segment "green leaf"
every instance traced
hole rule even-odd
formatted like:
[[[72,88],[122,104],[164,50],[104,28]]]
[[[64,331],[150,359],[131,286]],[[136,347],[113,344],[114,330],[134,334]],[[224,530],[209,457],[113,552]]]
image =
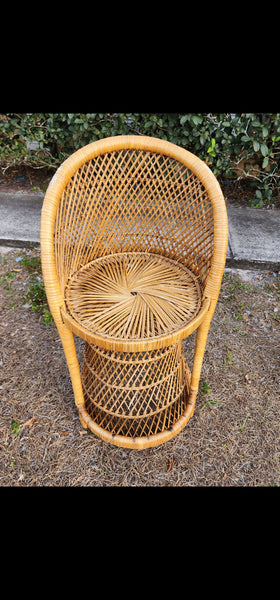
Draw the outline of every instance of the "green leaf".
[[[181,117],[180,122],[181,125],[184,125],[189,118],[189,115],[185,115]]]
[[[195,125],[201,124],[203,119],[201,119],[203,118],[196,115],[193,115],[192,117],[192,121],[193,121]]]
[[[266,157],[268,154],[268,148],[266,144],[262,143],[260,147],[261,152],[264,157]]]
[[[215,150],[214,152],[215,143],[216,145],[216,140],[213,138],[211,138],[211,144],[208,149],[207,152],[210,156],[215,157],[216,155]]]
[[[262,168],[266,168],[269,162],[269,158],[267,157],[266,156],[263,160],[262,164]]]
[[[255,193],[258,198],[262,198],[262,193],[258,188],[255,192]]]
[[[268,133],[268,129],[264,126],[262,130],[262,132],[263,138],[267,137],[269,132]]]
[[[253,147],[255,152],[258,152],[260,148],[260,145],[258,141],[254,140],[253,143]]]

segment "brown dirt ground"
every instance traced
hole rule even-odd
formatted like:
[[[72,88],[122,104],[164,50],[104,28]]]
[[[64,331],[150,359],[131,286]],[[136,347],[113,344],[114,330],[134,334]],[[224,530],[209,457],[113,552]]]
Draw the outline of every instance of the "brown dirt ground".
[[[75,406],[72,389],[60,340],[54,322],[46,325],[40,315],[32,310],[25,297],[29,284],[30,274],[17,258],[39,255],[39,249],[27,250],[20,249],[0,256],[0,333],[2,340],[0,354],[0,486],[175,486],[280,486],[279,398],[280,316],[280,275],[269,273],[226,271],[223,281],[219,300],[211,326],[204,358],[200,391],[193,417],[181,433],[161,446],[140,451],[118,448],[103,441],[81,427]],[[195,335],[184,341],[187,359],[190,364]],[[82,343],[77,341],[78,353],[82,359]],[[247,272],[248,281],[243,280]]]
[[[14,165],[4,169],[0,169],[0,192],[24,192],[28,193],[33,192],[45,192],[51,178],[54,172],[54,170],[45,167],[43,168],[35,168],[23,165]]]

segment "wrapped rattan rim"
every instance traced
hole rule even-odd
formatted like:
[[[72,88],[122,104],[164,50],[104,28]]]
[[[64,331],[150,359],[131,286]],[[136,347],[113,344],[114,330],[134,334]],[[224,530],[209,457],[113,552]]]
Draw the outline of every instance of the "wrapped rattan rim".
[[[103,336],[91,332],[87,329],[76,322],[67,311],[63,305],[60,309],[62,321],[66,324],[71,331],[86,341],[97,345],[107,350],[131,352],[138,352],[159,349],[166,347],[183,339],[197,329],[203,320],[209,309],[210,303],[210,298],[204,298],[202,302],[202,306],[196,317],[186,325],[179,329],[174,333],[138,341],[139,340],[133,340],[125,341],[114,338],[108,339]]]
[[[65,292],[66,310],[63,314],[63,318],[75,333],[88,341],[110,350],[125,351],[129,352],[155,349],[169,345],[185,336],[185,333],[192,324],[196,322],[202,310],[203,314],[205,306],[202,302],[200,286],[197,277],[186,267],[177,261],[151,253],[131,252],[125,252],[98,258],[83,267],[69,279]],[[91,320],[82,318],[89,313],[89,296],[91,292],[93,299],[92,304],[95,311],[94,299],[100,296],[99,286],[103,284],[102,276],[99,272],[97,279],[95,273],[99,269],[108,269],[108,277],[113,267],[125,266],[125,261],[138,262],[142,260],[147,271],[143,270],[142,279],[133,277],[134,289],[138,292],[131,292],[123,286],[114,285],[113,292],[123,294],[125,306],[132,307],[138,300],[142,302],[146,311],[146,302],[151,316],[152,312],[151,306],[152,298],[158,312],[164,320],[170,319],[170,315],[163,313],[171,307],[174,314],[173,321],[173,328],[165,326],[166,333],[161,332],[157,335],[152,335],[153,331],[149,329],[142,337],[128,338],[115,336],[110,332],[101,332],[94,328]],[[177,277],[178,281],[170,279],[171,284],[161,285],[161,279],[167,271],[169,267],[168,277]],[[101,299],[103,303],[110,300],[111,289],[103,289]],[[179,316],[183,306],[185,313],[185,321]],[[153,269],[151,278],[148,268],[152,260]],[[89,277],[93,277],[91,284],[95,286],[91,291]],[[160,282],[158,291],[154,291],[158,281]],[[154,293],[158,294],[156,305]],[[134,297],[131,293],[140,294]],[[150,287],[146,286],[151,280]],[[83,300],[82,293],[83,291],[85,300]],[[74,310],[73,305],[79,308]],[[187,308],[189,302],[191,309]],[[177,318],[179,325],[175,323]],[[122,295],[116,296],[121,299]]]

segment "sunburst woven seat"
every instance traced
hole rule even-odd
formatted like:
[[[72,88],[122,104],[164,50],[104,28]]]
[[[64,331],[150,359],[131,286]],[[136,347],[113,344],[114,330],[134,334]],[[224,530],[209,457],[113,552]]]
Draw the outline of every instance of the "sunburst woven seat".
[[[118,136],[90,144],[76,152],[63,163],[51,181],[44,200],[41,224],[42,267],[47,296],[63,345],[73,385],[75,399],[82,425],[111,443],[131,448],[144,448],[159,444],[171,438],[182,429],[193,413],[208,330],[218,297],[225,262],[227,243],[227,218],[223,196],[215,177],[206,165],[191,153],[165,141],[143,136]],[[182,351],[182,340],[197,329],[196,348],[191,373]],[[75,348],[73,333],[85,339],[83,365],[80,370]]]
[[[197,314],[201,305],[202,292],[197,277],[188,269],[176,261],[151,253],[119,253],[94,260],[83,267],[72,276],[65,289],[65,297],[67,310],[75,321],[92,332],[103,336],[108,339],[131,340],[144,340],[175,332],[189,323]]]

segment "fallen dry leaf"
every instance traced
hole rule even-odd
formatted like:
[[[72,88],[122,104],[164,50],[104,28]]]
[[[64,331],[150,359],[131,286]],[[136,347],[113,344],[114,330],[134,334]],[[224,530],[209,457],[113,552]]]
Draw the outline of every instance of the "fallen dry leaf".
[[[21,426],[22,428],[22,429],[27,426],[32,426],[34,422],[35,418],[36,417],[33,417],[27,421]]]
[[[167,473],[170,472],[176,461],[176,458],[171,458],[169,462],[169,467],[168,465]]]

